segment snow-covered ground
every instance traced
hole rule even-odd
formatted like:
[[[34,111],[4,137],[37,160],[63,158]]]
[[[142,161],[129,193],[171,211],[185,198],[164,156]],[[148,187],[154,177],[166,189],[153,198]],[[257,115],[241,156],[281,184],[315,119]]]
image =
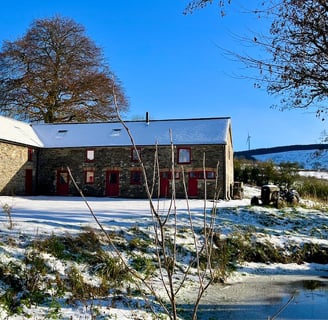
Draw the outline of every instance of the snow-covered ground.
[[[254,155],[253,157],[258,160],[262,161],[266,161],[271,160],[275,163],[278,164],[282,162],[296,162],[303,168],[307,170],[328,170],[328,154],[327,150],[297,150],[293,151],[272,153],[260,155]]]
[[[260,191],[256,189],[245,187],[245,199],[241,200],[221,201],[215,203],[208,201],[204,204],[203,200],[189,200],[188,204],[193,216],[195,227],[203,227],[203,221],[204,205],[207,212],[211,212],[213,206],[217,206],[217,212],[216,221],[217,229],[222,235],[226,235],[237,230],[252,230],[254,236],[260,241],[269,241],[279,247],[284,247],[293,244],[298,245],[305,242],[318,243],[328,247],[328,213],[311,208],[286,208],[279,210],[274,208],[260,207],[250,207],[250,197]],[[13,228],[9,228],[8,218],[4,212],[0,215],[0,262],[8,259],[9,252],[15,256],[15,248],[4,242],[8,237],[16,239],[29,239],[41,237],[46,235],[77,234],[85,227],[98,228],[85,203],[79,197],[11,197],[1,196],[0,201],[0,210],[5,205],[10,206],[13,223]],[[146,232],[151,232],[151,217],[148,200],[96,198],[88,198],[88,203],[106,230],[110,231],[127,230],[135,226]],[[264,276],[271,280],[280,276],[289,278],[301,276],[315,277],[328,275],[328,265],[320,264],[273,264],[245,263],[227,279],[227,284],[246,283],[253,280],[257,282]],[[126,306],[121,309],[116,305],[114,309],[103,305],[103,312],[108,317],[99,319],[150,319],[140,310],[127,310]],[[235,287],[224,287],[216,285],[210,289],[206,299],[210,300],[216,297],[218,304],[234,301]],[[61,311],[62,319],[93,319],[84,304],[67,307]],[[189,225],[189,218],[186,201],[179,198],[176,202],[179,227],[184,228]],[[154,205],[159,208],[159,212],[166,212],[169,206],[169,200],[161,200]],[[187,290],[185,296],[181,297],[181,301],[192,299],[192,290]],[[37,315],[41,308],[35,308],[35,319],[41,319]],[[19,320],[24,318],[19,316],[13,316],[7,318]],[[249,291],[245,296],[255,299]],[[254,295],[262,296],[261,291]],[[17,248],[17,256],[21,249]],[[242,295],[241,290],[237,296]],[[246,287],[251,288],[250,284]]]
[[[328,180],[328,171],[313,171],[309,170],[309,171],[302,170],[298,172],[301,176],[314,177],[318,179],[327,180]]]

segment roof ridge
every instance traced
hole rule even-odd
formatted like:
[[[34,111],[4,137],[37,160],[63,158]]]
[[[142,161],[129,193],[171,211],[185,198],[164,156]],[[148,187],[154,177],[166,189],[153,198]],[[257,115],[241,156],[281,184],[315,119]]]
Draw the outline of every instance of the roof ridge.
[[[121,121],[119,120],[107,121],[103,121],[81,122],[67,122],[45,123],[32,123],[29,125],[33,126],[37,126],[44,125],[49,126],[54,125],[52,126],[61,125],[79,125],[100,124],[108,124],[123,123],[121,122],[128,123],[145,123],[147,119],[140,119],[136,120],[126,120]],[[232,118],[228,116],[223,116],[225,117],[211,117],[187,118],[183,118],[161,119],[149,119],[149,122],[164,122],[173,121],[171,122],[180,121],[185,121],[206,120],[227,120]]]

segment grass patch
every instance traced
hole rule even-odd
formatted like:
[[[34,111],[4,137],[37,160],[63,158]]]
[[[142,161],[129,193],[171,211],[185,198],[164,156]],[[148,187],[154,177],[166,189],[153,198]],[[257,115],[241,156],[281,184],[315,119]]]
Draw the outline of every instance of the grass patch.
[[[91,261],[94,259],[95,253],[102,250],[102,246],[97,234],[94,231],[91,230],[80,233],[76,238],[68,234],[64,236],[59,236],[53,235],[47,238],[40,240],[36,240],[33,244],[36,249],[50,254],[59,259],[75,261],[80,262]]]
[[[134,256],[131,260],[131,266],[137,271],[144,274],[147,277],[151,276],[156,270],[156,265],[155,265],[153,260],[150,258],[146,256],[142,256],[138,255],[139,256]]]

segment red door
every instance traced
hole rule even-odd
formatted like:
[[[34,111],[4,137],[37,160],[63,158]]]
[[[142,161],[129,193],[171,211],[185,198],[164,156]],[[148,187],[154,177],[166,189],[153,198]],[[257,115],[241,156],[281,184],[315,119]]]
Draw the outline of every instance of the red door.
[[[197,174],[195,172],[191,172],[189,173],[188,188],[188,196],[191,197],[197,197],[198,195],[198,183]]]
[[[106,176],[106,196],[110,196],[112,197],[119,196],[119,171],[115,170],[107,171]]]
[[[57,194],[60,195],[68,195],[69,191],[69,174],[67,170],[58,170],[57,173]]]
[[[169,194],[169,172],[161,172],[160,175],[160,197],[167,197]]]
[[[25,172],[25,194],[28,195],[32,195],[33,191],[33,170],[31,169],[26,169]]]

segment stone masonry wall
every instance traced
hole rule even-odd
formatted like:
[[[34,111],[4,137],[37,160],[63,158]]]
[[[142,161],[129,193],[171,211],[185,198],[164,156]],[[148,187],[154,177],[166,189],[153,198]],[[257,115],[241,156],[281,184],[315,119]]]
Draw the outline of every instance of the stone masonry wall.
[[[146,197],[144,180],[141,184],[131,184],[131,172],[141,170],[140,164],[132,160],[131,156],[132,152],[131,147],[97,147],[95,148],[70,148],[42,149],[39,154],[38,169],[38,194],[56,194],[57,190],[57,170],[65,170],[68,165],[80,188],[88,195],[93,196],[106,196],[106,172],[109,170],[114,170],[119,172],[119,197]],[[207,172],[216,171],[218,162],[224,165],[225,150],[225,146],[221,145],[195,145],[187,147],[191,149],[191,162],[183,165],[177,164],[177,147],[174,148],[174,168],[177,173],[176,190],[178,197],[184,197],[185,195],[182,176],[185,176],[187,186],[190,171],[203,171],[204,151],[206,155],[205,160],[205,167]],[[154,170],[155,156],[155,147],[144,147],[142,146],[138,148],[147,173],[149,187],[152,192],[154,197],[158,195],[158,172],[167,172],[171,171],[171,146],[162,146],[158,147],[158,156],[159,170]],[[215,190],[215,179],[207,179],[207,198],[213,197]],[[204,178],[197,179],[198,191],[198,197],[203,198],[205,189]],[[86,171],[94,171],[94,179],[93,183],[86,183],[85,178]],[[224,178],[224,166],[220,165],[218,178],[220,186],[225,182]],[[94,150],[94,161],[87,161],[86,150]],[[78,195],[77,191],[70,181],[68,194],[73,195]],[[172,187],[172,179],[169,180],[170,187]],[[220,187],[221,192],[224,188]]]
[[[31,169],[33,173],[33,180],[35,177],[35,169],[33,165],[33,159],[29,162],[28,155],[28,147],[11,144],[4,142],[0,142],[0,195],[22,195],[26,193],[25,186],[26,181],[25,178],[26,173],[26,169]],[[32,157],[35,158],[35,155]]]

